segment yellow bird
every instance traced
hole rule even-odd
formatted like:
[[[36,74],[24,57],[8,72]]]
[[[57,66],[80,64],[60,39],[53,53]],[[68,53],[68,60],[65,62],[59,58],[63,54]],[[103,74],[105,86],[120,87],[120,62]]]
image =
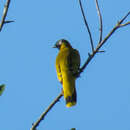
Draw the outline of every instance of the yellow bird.
[[[62,40],[57,41],[54,47],[54,48],[58,48],[59,50],[59,52],[56,58],[56,68],[57,76],[59,80],[63,87],[64,98],[66,102],[66,107],[70,107],[75,105],[77,100],[76,94],[75,81],[78,76],[77,75],[78,71],[79,73],[80,61],[80,57],[79,52],[75,49],[73,49],[69,42],[67,40],[61,39]]]

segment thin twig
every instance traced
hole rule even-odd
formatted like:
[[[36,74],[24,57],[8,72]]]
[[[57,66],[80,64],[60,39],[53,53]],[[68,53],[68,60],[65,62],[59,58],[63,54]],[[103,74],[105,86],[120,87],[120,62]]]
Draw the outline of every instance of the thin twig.
[[[130,22],[128,22],[124,24],[120,24],[120,27],[122,27],[130,24]]]
[[[10,23],[15,21],[13,20],[7,20],[9,21],[5,21],[4,24]]]
[[[123,19],[119,21],[118,24],[122,24],[123,21],[130,15],[130,11],[122,18]]]
[[[104,40],[101,41],[97,46],[95,50],[92,54],[89,54],[89,56],[85,63],[84,64],[80,69],[79,75],[80,75],[89,63],[93,57],[94,57],[96,53],[98,53],[99,50],[104,44],[112,35],[117,29],[125,26],[129,25],[130,22],[128,22],[124,24],[122,24],[124,21],[128,16],[129,14],[130,16],[130,12],[128,12],[115,26],[108,34],[104,39]]]
[[[94,46],[92,37],[88,24],[86,19],[85,16],[82,5],[81,0],[79,0],[79,3],[83,17],[85,25],[86,25],[87,30],[89,34],[90,40],[92,51],[93,53],[94,51]]]
[[[5,19],[7,15],[8,10],[10,3],[11,0],[7,0],[3,10],[3,14],[0,25],[0,31],[1,31],[3,26],[5,22]],[[12,22],[11,20],[10,22]],[[8,21],[8,23],[9,23],[9,22]]]
[[[38,120],[34,123],[33,124],[31,129],[29,130],[36,130],[36,128],[39,124],[44,118],[51,109],[60,99],[63,95],[62,91],[49,106],[45,111],[46,112],[43,112]]]
[[[98,0],[95,0],[96,4],[97,11],[99,18],[100,28],[99,29],[100,33],[99,44],[102,40],[102,35],[103,31],[102,18],[100,10],[98,3]]]

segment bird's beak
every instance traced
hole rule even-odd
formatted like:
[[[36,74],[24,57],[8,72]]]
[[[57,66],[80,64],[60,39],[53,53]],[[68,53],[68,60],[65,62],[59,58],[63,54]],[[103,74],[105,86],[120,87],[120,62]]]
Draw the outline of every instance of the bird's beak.
[[[51,48],[57,48],[56,44]]]

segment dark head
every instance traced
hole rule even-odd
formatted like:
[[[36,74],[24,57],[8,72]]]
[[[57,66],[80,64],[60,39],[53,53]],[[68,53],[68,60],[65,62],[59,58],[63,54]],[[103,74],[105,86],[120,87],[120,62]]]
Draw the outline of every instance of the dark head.
[[[56,43],[53,48],[55,48],[62,49],[60,48],[65,47],[72,48],[70,44],[67,40],[63,39],[60,40],[59,39]]]

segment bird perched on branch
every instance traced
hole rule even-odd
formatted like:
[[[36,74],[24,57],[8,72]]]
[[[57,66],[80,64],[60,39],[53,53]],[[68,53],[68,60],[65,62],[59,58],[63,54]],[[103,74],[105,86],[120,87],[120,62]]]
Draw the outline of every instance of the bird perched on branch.
[[[63,87],[63,90],[64,98],[66,102],[66,107],[70,107],[75,105],[77,100],[76,94],[75,81],[78,76],[79,69],[80,65],[80,57],[79,52],[75,49],[73,49],[69,42],[66,40],[62,39],[58,41],[57,41],[55,45],[54,44],[54,48],[58,48],[59,50],[59,52],[56,58],[56,68],[57,76],[59,80]]]

